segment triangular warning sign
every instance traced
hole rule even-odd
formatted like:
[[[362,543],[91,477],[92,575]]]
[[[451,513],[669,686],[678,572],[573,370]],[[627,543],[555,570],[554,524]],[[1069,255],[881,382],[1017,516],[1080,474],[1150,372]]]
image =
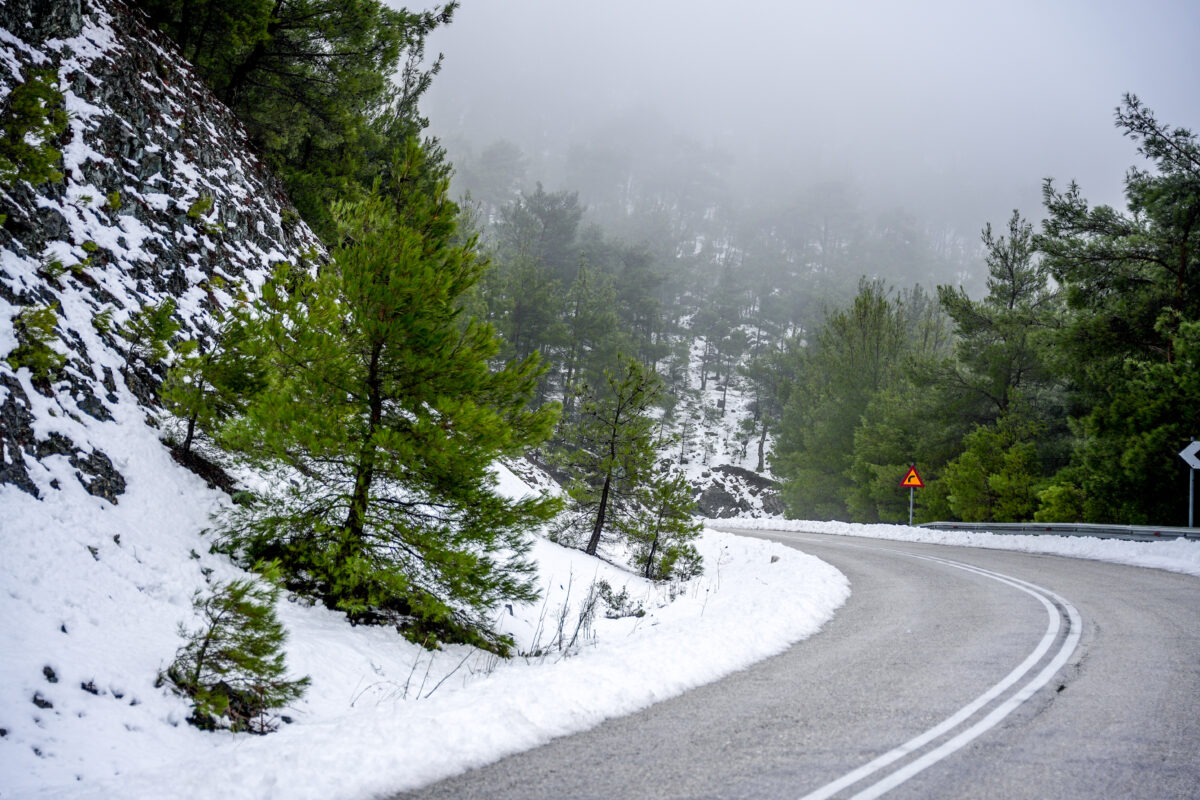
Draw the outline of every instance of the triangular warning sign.
[[[915,467],[911,466],[899,485],[903,488],[924,488],[924,484]]]

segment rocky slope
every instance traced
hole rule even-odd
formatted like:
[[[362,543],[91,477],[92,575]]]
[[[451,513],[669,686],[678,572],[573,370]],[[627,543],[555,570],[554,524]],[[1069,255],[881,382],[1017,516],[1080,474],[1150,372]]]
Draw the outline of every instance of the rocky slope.
[[[141,308],[173,297],[182,336],[202,338],[208,331],[208,311],[232,303],[238,286],[257,288],[272,263],[294,259],[320,244],[294,212],[280,185],[250,153],[239,121],[213,97],[188,66],[172,55],[169,43],[139,23],[139,12],[117,0],[9,0],[0,6],[0,104],[36,70],[54,70],[70,121],[55,146],[62,152],[63,181],[33,186],[23,182],[0,187],[0,215],[7,217],[0,231],[0,357],[17,347],[14,319],[24,308],[53,307],[56,317],[54,348],[68,359],[59,379],[41,384],[29,372],[0,360],[0,479],[38,497],[62,488],[43,463],[51,457],[65,457],[89,492],[116,504],[126,487],[121,470],[93,440],[95,426],[112,421],[114,407],[126,393],[145,407],[155,404],[151,386],[162,377],[133,357],[127,342],[115,333]],[[36,391],[50,402],[32,402]]]

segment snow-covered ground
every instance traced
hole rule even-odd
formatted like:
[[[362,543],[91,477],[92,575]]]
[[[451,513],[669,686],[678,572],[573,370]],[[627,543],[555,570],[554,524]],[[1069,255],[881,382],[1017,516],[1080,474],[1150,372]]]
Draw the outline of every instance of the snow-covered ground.
[[[539,603],[500,610],[499,628],[512,633],[523,655],[506,662],[459,645],[430,653],[385,628],[349,627],[341,614],[281,598],[279,613],[289,632],[289,672],[313,678],[307,696],[287,713],[294,720],[268,736],[203,732],[187,724],[188,702],[153,684],[183,642],[178,626],[197,627],[191,604],[193,591],[245,575],[223,556],[209,554],[208,515],[228,501],[173,461],[131,398],[121,397],[113,422],[87,422],[89,440],[106,447],[129,482],[117,505],[87,494],[64,457],[49,456],[34,476],[40,485],[56,479],[62,488],[39,500],[11,486],[0,486],[0,797],[244,798],[366,797],[419,785],[638,709],[766,658],[818,630],[849,595],[846,578],[825,563],[780,545],[708,531],[701,541],[705,575],[686,583],[658,587],[601,561],[540,539],[535,547],[544,598]],[[594,583],[602,580],[626,596],[625,613],[641,608],[645,615],[609,619],[610,605],[598,603],[592,619],[579,620]],[[508,493],[527,491],[514,475],[502,470],[499,484]],[[26,386],[35,402],[53,403]],[[83,424],[58,416],[58,426]]]
[[[716,521],[722,526],[753,530],[798,531],[902,541],[1020,551],[1028,553],[1060,555],[1171,571],[1200,576],[1200,541],[1177,539],[1149,542],[1130,541],[1082,536],[1030,535],[999,534],[973,531],[949,531],[889,524],[865,524],[774,519],[733,519]]]

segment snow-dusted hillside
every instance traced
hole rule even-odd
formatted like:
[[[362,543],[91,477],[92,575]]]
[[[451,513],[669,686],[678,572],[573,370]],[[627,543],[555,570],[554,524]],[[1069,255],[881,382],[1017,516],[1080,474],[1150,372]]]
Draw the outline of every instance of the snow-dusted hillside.
[[[160,39],[141,28],[128,8],[117,1],[40,3],[12,0],[0,8],[0,98],[37,68],[55,70],[71,117],[62,141],[64,182],[7,187],[0,199],[0,360],[18,344],[12,320],[24,307],[54,307],[57,321],[51,346],[67,358],[63,379],[50,384],[0,362],[0,797],[363,797],[428,781],[638,708],[733,671],[816,631],[849,593],[844,577],[820,561],[775,545],[708,532],[701,542],[706,574],[687,583],[655,586],[601,561],[538,540],[540,602],[497,609],[497,628],[512,635],[522,656],[506,662],[459,645],[428,653],[387,628],[350,627],[343,616],[294,597],[279,600],[291,674],[311,676],[312,687],[278,732],[264,737],[198,730],[185,723],[191,706],[155,682],[184,640],[179,628],[196,629],[193,593],[246,574],[210,549],[209,514],[230,504],[228,497],[176,463],[160,440],[162,415],[149,388],[160,375],[128,356],[126,343],[112,332],[141,307],[173,297],[185,337],[204,336],[214,308],[232,303],[235,282],[253,292],[271,264],[317,245],[273,180],[246,150],[240,127]],[[502,468],[500,485],[511,494],[530,487]]]
[[[745,425],[755,420],[753,405],[755,397],[748,380],[735,369],[717,377],[710,373],[708,380],[702,380],[704,340],[698,337],[690,342],[685,386],[674,414],[673,429],[679,440],[678,450],[667,455],[681,465],[696,497],[698,514],[708,518],[750,517],[755,518],[781,518],[785,511],[766,457],[759,471],[759,434]],[[764,444],[764,453],[769,453],[771,440],[769,436]]]
[[[320,244],[296,216],[276,180],[249,153],[240,124],[156,36],[145,30],[121,3],[88,3],[86,15],[78,1],[51,4],[57,14],[44,14],[25,3],[9,3],[0,12],[0,97],[31,77],[33,70],[55,70],[70,121],[62,143],[64,181],[33,187],[23,182],[0,190],[0,213],[8,217],[0,233],[0,353],[9,354],[17,344],[12,320],[23,309],[51,306],[57,317],[55,349],[68,358],[62,379],[49,388],[35,389],[29,376],[0,361],[0,480],[39,497],[63,490],[50,462],[62,457],[75,469],[62,469],[70,481],[80,480],[92,493],[118,503],[126,482],[112,455],[93,438],[93,422],[107,422],[129,401],[153,402],[150,386],[157,377],[126,356],[124,343],[114,332],[142,307],[173,298],[185,337],[204,335],[212,308],[230,306],[239,283],[252,290],[261,284],[271,263],[294,259]],[[40,390],[50,402],[33,401]]]

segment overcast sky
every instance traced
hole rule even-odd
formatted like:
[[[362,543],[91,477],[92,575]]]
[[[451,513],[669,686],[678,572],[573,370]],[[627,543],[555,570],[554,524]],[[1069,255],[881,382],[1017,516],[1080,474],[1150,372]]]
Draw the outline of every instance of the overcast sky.
[[[1121,203],[1121,178],[1136,158],[1134,146],[1113,127],[1113,111],[1125,91],[1133,91],[1169,124],[1200,129],[1200,3],[1195,0],[1056,0],[995,2],[971,0],[795,0],[464,0],[452,25],[433,34],[427,48],[445,55],[444,66],[424,104],[435,134],[483,146],[503,137],[527,150],[561,151],[604,130],[637,148],[640,134],[614,133],[614,119],[665,128],[731,153],[737,171],[789,184],[830,179],[851,180],[863,197],[972,225],[1003,221],[1014,206],[1039,219],[1041,178],[1077,179],[1092,202]]]

